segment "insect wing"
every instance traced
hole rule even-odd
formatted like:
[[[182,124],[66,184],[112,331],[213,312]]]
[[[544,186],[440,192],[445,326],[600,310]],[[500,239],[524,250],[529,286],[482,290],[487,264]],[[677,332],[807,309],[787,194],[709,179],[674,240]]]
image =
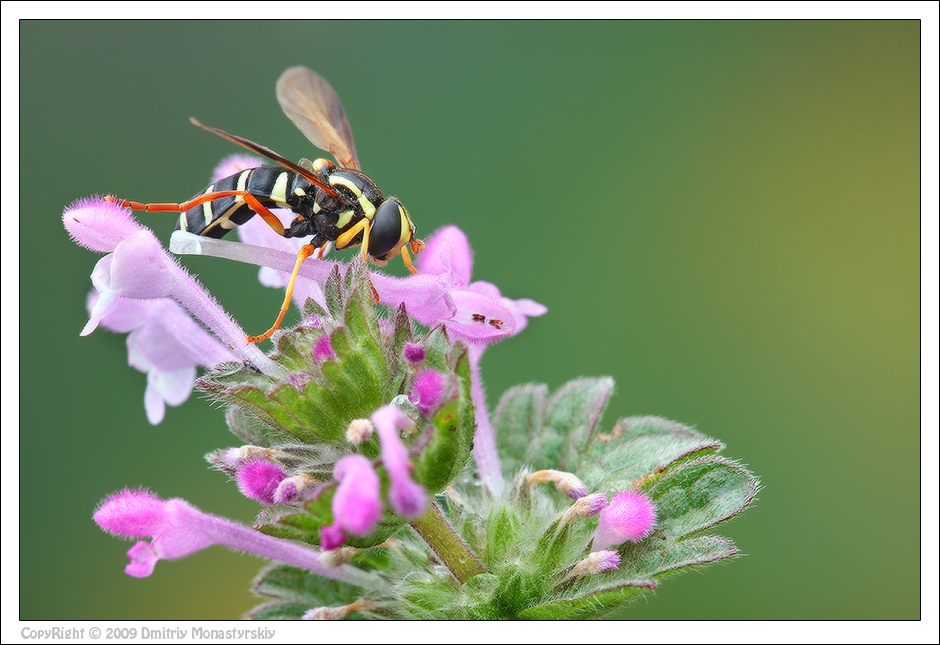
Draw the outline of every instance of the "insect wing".
[[[301,66],[296,66],[286,70],[277,81],[276,92],[279,103],[286,115],[311,142],[319,148],[329,152],[334,156],[341,167],[361,170],[350,126],[338,95],[326,80],[308,68]]]
[[[325,183],[310,169],[294,163],[268,148],[244,138],[204,124],[190,116],[191,123],[207,131],[276,162],[299,174],[334,197],[339,195],[332,187]]]

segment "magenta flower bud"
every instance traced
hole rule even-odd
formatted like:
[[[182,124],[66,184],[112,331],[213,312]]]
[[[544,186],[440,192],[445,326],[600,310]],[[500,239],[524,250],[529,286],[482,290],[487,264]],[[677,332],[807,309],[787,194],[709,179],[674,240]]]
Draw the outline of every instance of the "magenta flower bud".
[[[390,478],[389,501],[393,509],[399,514],[411,519],[421,515],[427,505],[428,499],[424,488],[413,481],[410,476],[410,466],[407,452],[398,435],[398,430],[413,426],[413,421],[396,406],[390,404],[382,407],[372,415],[372,420],[380,439],[382,460]]]
[[[598,525],[591,550],[596,551],[628,541],[637,542],[650,534],[656,522],[656,512],[652,501],[642,493],[638,491],[629,490],[617,495],[611,500],[609,505],[601,511]]]
[[[570,574],[574,576],[594,575],[611,571],[618,569],[621,558],[618,552],[607,550],[591,552],[587,557],[575,564],[570,571]]]
[[[582,496],[575,501],[572,505],[572,511],[580,517],[585,518],[593,516],[601,512],[608,502],[605,493],[595,493]]]
[[[334,525],[338,525],[348,533],[359,536],[364,536],[371,532],[381,517],[380,481],[369,460],[361,455],[352,454],[339,459],[334,468],[334,476],[339,482],[332,501],[332,509],[334,517]]]
[[[333,349],[329,335],[323,334],[316,342],[312,351],[314,362],[318,365],[325,361],[334,361],[338,359]]]
[[[553,483],[558,490],[570,498],[576,500],[588,494],[587,486],[574,474],[564,471],[552,470],[542,470],[531,473],[527,478],[527,483],[530,485],[537,483],[544,483],[549,482]]]
[[[313,478],[305,473],[301,473],[284,479],[278,484],[273,496],[274,504],[288,504],[296,500],[304,490],[314,482]]]
[[[421,345],[406,341],[403,353],[406,360],[415,365],[419,365],[425,360],[426,354],[425,348]]]
[[[340,547],[345,542],[346,536],[342,528],[338,525],[323,526],[320,530],[320,545],[326,552]]]
[[[427,416],[431,410],[437,407],[444,392],[446,383],[443,375],[438,372],[431,370],[424,370],[417,377],[413,388],[409,396],[409,400],[414,403],[421,413]]]
[[[288,504],[296,500],[299,495],[300,489],[295,478],[289,477],[279,483],[273,495],[273,500],[275,504]]]
[[[254,459],[241,466],[236,475],[236,480],[239,490],[247,497],[268,505],[275,504],[275,494],[281,481],[287,478],[287,474],[276,464],[260,459]]]

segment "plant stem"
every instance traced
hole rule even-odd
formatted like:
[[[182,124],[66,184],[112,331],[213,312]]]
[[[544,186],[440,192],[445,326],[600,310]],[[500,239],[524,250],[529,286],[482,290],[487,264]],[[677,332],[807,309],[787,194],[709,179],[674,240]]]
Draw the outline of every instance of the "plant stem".
[[[411,526],[424,540],[444,563],[461,584],[465,582],[476,575],[485,572],[481,564],[444,518],[437,506],[432,503],[422,515],[411,522]]]

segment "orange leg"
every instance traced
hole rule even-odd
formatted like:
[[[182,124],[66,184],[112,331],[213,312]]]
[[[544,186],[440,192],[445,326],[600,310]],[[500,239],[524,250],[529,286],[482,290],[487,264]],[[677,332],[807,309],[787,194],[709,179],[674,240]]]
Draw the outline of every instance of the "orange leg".
[[[301,247],[298,253],[294,268],[287,286],[284,300],[277,318],[272,327],[261,335],[257,336],[247,336],[248,343],[258,343],[270,337],[279,327],[289,308],[292,294],[297,276],[301,265],[303,261],[315,253],[317,249],[312,245],[308,244]]]
[[[403,262],[408,270],[413,274],[418,274],[419,272],[412,264],[411,258],[409,253],[406,247],[401,247],[401,254]]]
[[[368,244],[370,229],[370,223],[368,219],[364,218],[338,236],[334,244],[337,250],[341,250],[346,248],[350,245],[352,240],[361,232],[363,233],[362,248],[362,254],[364,259],[368,259]]]
[[[210,201],[226,197],[241,197],[249,207],[265,221],[274,231],[283,236],[285,230],[279,219],[252,194],[245,191],[218,191],[201,195],[186,202],[178,204],[172,203],[158,203],[146,204],[112,197],[111,200],[122,206],[141,211],[152,212],[184,212]]]

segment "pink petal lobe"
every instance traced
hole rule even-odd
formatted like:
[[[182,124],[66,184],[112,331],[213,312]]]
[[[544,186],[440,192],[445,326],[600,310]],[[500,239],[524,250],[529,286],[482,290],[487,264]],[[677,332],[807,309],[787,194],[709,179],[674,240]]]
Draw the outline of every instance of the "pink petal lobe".
[[[473,260],[472,251],[466,236],[457,226],[446,226],[434,232],[425,242],[425,249],[416,258],[417,267],[422,273],[441,274],[451,271],[455,272],[461,279],[464,286],[470,284]]]

